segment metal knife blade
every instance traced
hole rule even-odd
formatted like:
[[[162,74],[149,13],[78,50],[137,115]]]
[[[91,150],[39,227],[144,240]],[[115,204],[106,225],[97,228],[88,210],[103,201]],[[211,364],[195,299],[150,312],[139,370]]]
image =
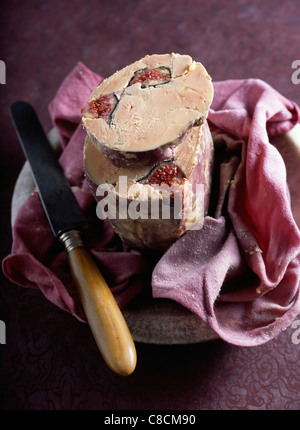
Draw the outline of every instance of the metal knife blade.
[[[88,226],[80,208],[61,167],[43,129],[39,120],[32,106],[26,102],[20,101],[12,104],[10,109],[12,120],[19,138],[23,151],[30,165],[34,179],[43,206],[54,235],[58,238],[66,231],[73,230],[84,230]]]
[[[112,293],[95,262],[84,246],[80,232],[87,227],[87,223],[53,150],[44,132],[40,122],[32,106],[22,100],[11,105],[10,110],[13,122],[26,157],[29,162],[38,191],[54,235],[63,243],[68,254],[69,262],[74,281],[77,287],[86,316],[98,347],[107,365],[116,373],[124,376],[132,373],[136,365],[136,351],[134,343],[126,322]]]

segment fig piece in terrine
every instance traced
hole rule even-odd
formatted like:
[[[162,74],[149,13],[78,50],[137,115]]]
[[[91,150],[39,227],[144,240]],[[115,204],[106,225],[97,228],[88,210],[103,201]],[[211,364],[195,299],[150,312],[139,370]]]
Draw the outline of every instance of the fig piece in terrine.
[[[89,137],[97,149],[113,164],[118,167],[134,167],[154,164],[170,157],[172,148],[180,143],[188,129],[194,125],[200,125],[205,121],[213,96],[213,88],[211,79],[203,65],[194,61],[190,56],[171,53],[162,55],[149,55],[115,73],[110,77],[104,80],[93,92],[82,110],[82,121]]]

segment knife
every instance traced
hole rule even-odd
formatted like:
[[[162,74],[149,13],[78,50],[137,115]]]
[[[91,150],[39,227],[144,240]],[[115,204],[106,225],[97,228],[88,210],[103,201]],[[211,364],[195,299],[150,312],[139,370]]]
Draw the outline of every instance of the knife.
[[[29,103],[22,101],[17,101],[10,106],[11,117],[24,153],[29,163],[38,192],[54,236],[63,244],[67,253],[71,271],[74,281],[77,287],[88,322],[102,357],[111,370],[120,375],[130,375],[136,367],[136,351],[134,342],[122,313],[96,263],[84,245],[81,234],[88,226],[61,166],[48,140],[34,109]]]

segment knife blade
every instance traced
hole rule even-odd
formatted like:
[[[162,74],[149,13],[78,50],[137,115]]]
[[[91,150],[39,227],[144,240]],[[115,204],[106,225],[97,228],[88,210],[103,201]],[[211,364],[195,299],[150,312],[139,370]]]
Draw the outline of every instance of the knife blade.
[[[60,164],[50,144],[34,109],[29,103],[22,101],[17,101],[10,106],[11,118],[25,156],[29,163],[38,192],[54,236],[63,244],[68,254],[68,258],[72,275],[78,290],[87,319],[102,357],[111,370],[120,375],[130,375],[136,367],[136,351],[134,342],[122,313],[111,291],[93,258],[87,250],[83,242],[81,233],[88,228],[87,222],[84,216]]]

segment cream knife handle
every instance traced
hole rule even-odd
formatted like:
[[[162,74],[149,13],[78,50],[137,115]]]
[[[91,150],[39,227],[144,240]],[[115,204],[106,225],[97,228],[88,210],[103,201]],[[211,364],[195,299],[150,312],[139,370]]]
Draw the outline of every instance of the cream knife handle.
[[[71,271],[78,290],[85,313],[96,342],[104,360],[109,367],[116,373],[120,375],[128,375],[132,373],[136,366],[136,351],[134,342],[122,313],[111,291],[99,270],[93,258],[83,246],[77,231],[71,231],[61,235],[61,240],[65,245],[68,254]]]

